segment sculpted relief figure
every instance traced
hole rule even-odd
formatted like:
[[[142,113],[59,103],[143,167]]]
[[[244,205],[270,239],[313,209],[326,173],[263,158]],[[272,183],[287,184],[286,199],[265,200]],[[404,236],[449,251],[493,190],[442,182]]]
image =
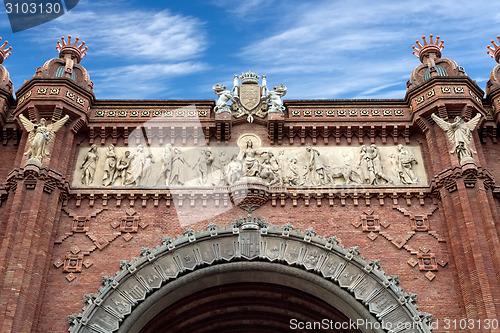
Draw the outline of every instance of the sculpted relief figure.
[[[112,185],[118,178],[121,178],[121,185],[126,185],[126,181],[128,172],[128,169],[130,165],[130,151],[126,150],[124,154],[118,161],[116,168],[116,173],[115,171],[114,177],[112,181]]]
[[[360,159],[358,164],[361,175],[361,180],[363,184],[374,185],[384,185],[392,183],[388,176],[384,174],[379,148],[374,144],[369,146],[363,145],[360,151]]]
[[[260,168],[259,162],[256,158],[257,151],[253,148],[253,141],[248,139],[247,143],[246,148],[242,153],[242,158],[244,162],[244,164],[245,176],[250,177],[252,177],[259,176]]]
[[[375,176],[375,180],[374,184],[377,185],[383,185],[391,183],[391,181],[385,174],[383,170],[380,153],[378,148],[375,144],[371,144],[368,150],[371,152],[373,164],[373,168]]]
[[[223,149],[215,160],[212,166],[213,166],[213,184],[216,186],[221,186],[226,185],[226,180],[227,178],[226,173],[227,167],[230,161],[225,151]]]
[[[264,156],[263,161],[260,165],[260,168],[259,177],[265,181],[269,183],[269,185],[273,185],[277,182],[278,178],[277,178],[275,173],[273,170],[273,166],[271,163],[271,158],[273,157],[272,153],[268,152],[266,152],[262,154]]]
[[[360,153],[360,159],[358,164],[360,171],[363,183],[366,184],[373,184],[373,183],[375,179],[375,175],[371,153],[368,151],[368,147],[364,144],[361,148]]]
[[[283,149],[281,149],[278,154],[276,158],[278,167],[278,172],[277,172],[280,185],[281,184],[286,185],[290,183],[291,174],[290,165],[289,161],[288,160],[285,155],[285,153]]]
[[[165,148],[162,151],[162,161],[163,171],[160,173],[164,175],[165,181],[165,185],[168,186],[169,184],[170,177],[172,166],[172,161],[173,155],[172,148],[171,144],[167,144]]]
[[[226,180],[229,185],[231,185],[237,182],[242,177],[244,172],[243,167],[241,162],[237,157],[237,155],[234,155],[230,162],[227,165],[225,169],[225,174]]]
[[[152,183],[152,174],[153,164],[155,163],[153,154],[149,152],[146,156],[140,181],[141,186],[142,185],[146,185]]]
[[[184,177],[185,167],[186,165],[190,167],[190,166],[185,160],[182,155],[182,151],[178,148],[174,148],[174,154],[172,158],[172,167],[170,175],[170,181],[169,179],[170,186],[183,185],[184,185],[184,180],[183,175]]]
[[[306,147],[306,151],[309,153],[308,166],[308,179],[307,183],[311,185],[323,185],[328,183],[327,173],[326,168],[321,159],[318,150],[314,149],[309,145]]]
[[[297,163],[297,159],[292,157],[289,161],[289,165],[288,184],[294,186],[304,183],[301,181],[301,177],[298,168]]]
[[[208,182],[209,175],[212,173],[212,165],[214,161],[214,160],[213,156],[211,152],[205,149],[206,150],[202,150],[201,154],[198,160],[194,166],[195,170],[197,174],[200,185],[213,185],[209,183]]]
[[[144,165],[146,161],[146,157],[143,151],[143,146],[139,144],[136,149],[136,150],[132,155],[130,159],[130,164],[127,171],[126,181],[125,185],[139,185],[140,179],[143,173]]]
[[[473,163],[475,162],[471,154],[476,153],[473,147],[472,142],[472,132],[478,124],[481,118],[481,114],[477,112],[476,116],[466,123],[463,117],[455,117],[454,122],[450,123],[433,114],[431,116],[432,118],[440,128],[444,130],[447,135],[449,142],[453,145],[453,149],[450,152],[451,154],[456,153],[461,164],[472,162]]]
[[[115,178],[116,164],[117,160],[115,151],[114,147],[115,148],[113,144],[112,144],[108,147],[108,151],[106,154],[106,158],[104,170],[104,175],[102,181],[103,186],[113,185],[112,184]]]
[[[44,157],[49,155],[48,146],[51,141],[53,141],[56,132],[66,123],[70,116],[66,115],[63,118],[49,125],[48,126],[45,119],[41,118],[38,124],[33,123],[21,114],[19,118],[24,127],[29,134],[28,139],[30,146],[25,154],[29,159],[40,165]]]
[[[96,169],[97,162],[99,158],[97,155],[97,147],[94,143],[94,145],[92,145],[85,157],[80,167],[83,171],[82,176],[82,181],[81,179],[82,184],[89,186],[93,181],[94,176]]]
[[[410,152],[407,148],[400,144],[396,147],[398,147],[397,164],[399,177],[402,184],[415,184],[419,181],[413,170],[414,164],[418,163],[414,155],[410,153]]]

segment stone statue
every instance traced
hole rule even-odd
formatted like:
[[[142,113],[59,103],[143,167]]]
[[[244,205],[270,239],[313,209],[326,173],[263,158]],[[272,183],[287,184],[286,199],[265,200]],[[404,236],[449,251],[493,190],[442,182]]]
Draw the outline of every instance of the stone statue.
[[[307,145],[306,150],[309,154],[308,165],[308,175],[309,181],[307,182],[311,185],[323,185],[328,183],[327,173],[326,168],[322,161],[321,162],[320,154],[318,150],[314,149],[309,145]]]
[[[410,153],[408,149],[400,144],[397,146],[398,150],[397,163],[400,182],[403,184],[415,184],[419,181],[413,170],[413,166],[418,163],[414,155]]]
[[[260,169],[259,162],[255,157],[257,153],[255,149],[253,148],[253,144],[252,140],[248,140],[246,149],[242,152],[242,159],[244,160],[245,174],[248,178],[249,177],[259,176]]]
[[[99,158],[97,155],[97,147],[94,143],[90,148],[83,161],[80,167],[83,171],[82,176],[82,184],[89,186],[93,181],[94,176],[96,169],[97,162]]]
[[[178,147],[174,149],[174,154],[172,158],[172,167],[170,175],[170,179],[169,182],[170,186],[180,185],[184,185],[184,181],[183,177],[185,173],[185,167],[186,165],[190,167],[190,166],[184,159],[181,151]]]
[[[114,175],[114,177],[111,183],[112,184],[114,183],[117,178],[121,178],[121,185],[126,185],[127,176],[128,172],[128,169],[130,165],[130,151],[126,150],[123,157],[119,159],[116,167],[116,171]]]
[[[482,115],[478,112],[476,116],[466,123],[463,117],[455,117],[454,122],[450,123],[433,114],[431,116],[432,118],[440,128],[444,130],[447,135],[449,142],[453,145],[453,149],[450,152],[451,154],[456,153],[461,164],[470,163],[468,162],[476,163],[471,155],[476,153],[472,145],[472,132],[478,124]]]
[[[140,178],[143,174],[143,170],[145,162],[145,155],[143,151],[143,146],[139,144],[136,149],[136,150],[132,155],[130,159],[130,163],[129,167],[127,171],[127,177],[125,185],[139,185]]]
[[[21,114],[19,118],[24,127],[29,134],[28,139],[30,146],[25,154],[29,158],[28,162],[32,161],[36,164],[41,164],[44,156],[49,156],[48,146],[51,141],[53,141],[55,134],[66,122],[70,118],[67,114],[61,119],[48,126],[45,119],[41,118],[38,124],[33,123]]]
[[[216,103],[214,110],[215,113],[221,113],[226,112],[231,113],[231,110],[227,103],[229,100],[233,100],[234,102],[234,98],[232,94],[229,90],[227,90],[225,85],[218,83],[213,86],[213,90],[214,92],[219,98]]]
[[[270,113],[280,113],[284,112],[285,108],[281,99],[286,93],[287,91],[287,87],[282,84],[278,84],[278,85],[274,87],[272,91],[267,89],[267,96],[271,104],[271,105],[268,111]]]
[[[104,175],[102,180],[102,184],[103,186],[107,186],[112,185],[113,182],[115,178],[116,166],[116,162],[117,162],[115,150],[114,151],[115,146],[112,144],[108,147],[108,151],[106,154],[106,158],[104,170]]]

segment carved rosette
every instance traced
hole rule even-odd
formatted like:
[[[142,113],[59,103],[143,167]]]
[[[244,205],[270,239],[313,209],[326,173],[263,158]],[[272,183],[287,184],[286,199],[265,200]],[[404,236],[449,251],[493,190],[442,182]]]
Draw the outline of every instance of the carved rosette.
[[[368,261],[361,256],[357,247],[347,249],[340,245],[336,237],[323,238],[317,236],[313,229],[302,232],[295,230],[288,224],[280,228],[276,226],[271,227],[263,218],[249,216],[245,218],[241,217],[233,222],[230,227],[218,227],[211,222],[206,229],[196,233],[189,229],[182,236],[175,239],[165,238],[161,245],[153,249],[141,248],[141,256],[134,261],[122,260],[120,269],[114,277],[105,277],[103,280],[106,285],[96,294],[88,295],[85,299],[86,304],[82,313],[69,316],[68,320],[71,325],[70,332],[114,332],[121,328],[127,318],[148,296],[186,273],[211,266],[220,265],[234,261],[248,261],[248,265],[261,264],[255,261],[281,266],[290,266],[301,269],[303,275],[312,274],[318,276],[331,285],[332,290],[338,287],[349,292],[347,297],[353,302],[358,302],[378,320],[381,325],[411,324],[414,332],[430,332],[429,324],[432,319],[431,315],[420,312],[415,304],[417,298],[415,294],[405,292],[398,285],[400,279],[396,276],[387,276],[380,268],[380,262],[376,260]],[[280,266],[274,269],[281,270]]]

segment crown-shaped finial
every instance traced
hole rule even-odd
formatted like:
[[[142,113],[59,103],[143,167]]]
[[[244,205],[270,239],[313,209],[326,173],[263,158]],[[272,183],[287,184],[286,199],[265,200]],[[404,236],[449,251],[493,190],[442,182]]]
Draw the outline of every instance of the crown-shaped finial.
[[[443,45],[444,41],[439,42],[441,37],[437,36],[435,41],[433,41],[433,36],[434,35],[430,34],[430,41],[428,44],[425,36],[422,36],[422,38],[424,45],[421,45],[419,41],[417,40],[414,42],[418,45],[418,49],[415,45],[411,47],[415,50],[411,53],[419,57],[420,60],[423,64],[423,57],[430,52],[432,52],[436,53],[438,58],[442,57],[441,56],[441,51],[444,47]]]
[[[242,73],[242,75],[240,77],[242,84],[249,83],[258,83],[260,76],[256,73],[252,72],[248,71],[250,72]]]
[[[76,58],[76,62],[79,63],[83,57],[83,56],[87,54],[86,51],[88,48],[86,45],[84,48],[85,42],[83,41],[79,47],[78,45],[79,38],[75,37],[75,41],[73,45],[71,42],[72,35],[68,35],[68,42],[66,42],[64,37],[61,37],[62,43],[61,45],[60,41],[57,41],[58,46],[56,46],[56,48],[59,52],[59,56],[60,58],[64,58],[65,54],[69,54],[75,57]]]
[[[13,48],[9,46],[6,50],[5,48],[8,43],[9,42],[5,41],[4,42],[2,46],[0,46],[0,64],[2,64],[4,60],[8,58],[8,56],[12,54],[10,51]],[[0,42],[2,40],[1,36],[0,38]]]
[[[494,40],[491,40],[492,45],[493,43],[494,49],[489,45],[486,47],[490,50],[486,52],[488,53],[486,54],[490,54],[492,58],[494,58],[496,62],[500,63],[500,46],[496,44]],[[500,43],[500,35],[498,35],[497,38]]]

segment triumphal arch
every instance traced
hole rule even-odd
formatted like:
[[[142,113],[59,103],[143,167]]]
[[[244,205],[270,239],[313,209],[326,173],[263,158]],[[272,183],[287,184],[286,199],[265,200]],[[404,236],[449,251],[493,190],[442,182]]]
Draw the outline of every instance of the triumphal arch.
[[[454,60],[442,57],[443,43],[432,35],[413,48],[421,64],[409,73],[406,95],[399,99],[373,100],[286,100],[286,82],[274,82],[272,77],[249,71],[228,78],[233,87],[214,81],[212,100],[97,100],[88,71],[80,64],[88,48],[70,36],[58,43],[59,57],[47,61],[15,94],[6,68],[0,65],[0,127],[3,143],[0,147],[0,327],[7,332],[316,332],[449,332],[454,331],[499,332],[500,302],[500,188],[496,182],[500,175],[497,125],[500,121],[500,64],[492,70],[485,93]],[[494,42],[487,53],[500,62],[500,49]],[[0,49],[1,62],[11,55],[5,44]]]

